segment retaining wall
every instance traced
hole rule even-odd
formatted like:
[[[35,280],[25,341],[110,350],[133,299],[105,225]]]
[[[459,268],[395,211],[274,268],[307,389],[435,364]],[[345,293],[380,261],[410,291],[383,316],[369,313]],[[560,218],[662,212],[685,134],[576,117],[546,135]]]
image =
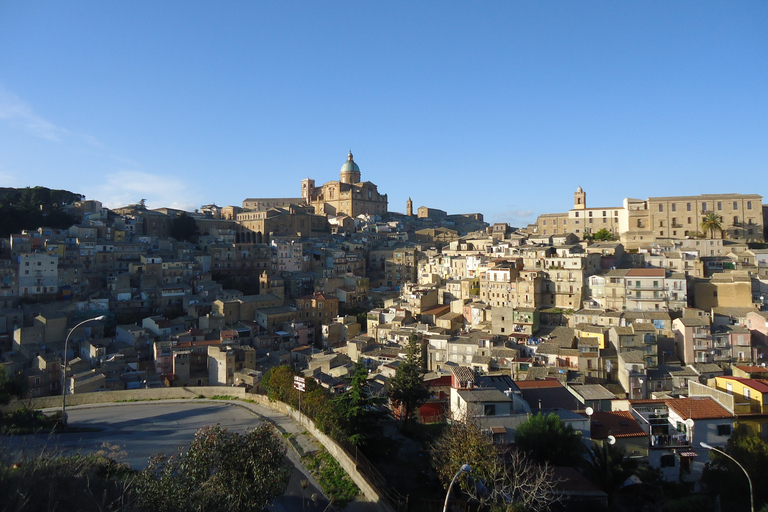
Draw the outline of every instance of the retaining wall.
[[[181,399],[192,399],[200,397],[210,398],[216,396],[230,396],[240,399],[252,400],[256,403],[270,408],[288,416],[301,425],[320,442],[323,446],[337,461],[376,509],[381,512],[395,512],[393,508],[385,501],[363,475],[358,471],[356,462],[332,439],[316,428],[314,422],[285,403],[271,401],[264,395],[247,393],[244,388],[220,386],[196,386],[194,387],[171,387],[147,389],[96,392],[67,395],[67,406],[146,400]],[[5,411],[10,411],[25,407],[32,409],[61,408],[62,396],[50,396],[12,402],[1,409]]]

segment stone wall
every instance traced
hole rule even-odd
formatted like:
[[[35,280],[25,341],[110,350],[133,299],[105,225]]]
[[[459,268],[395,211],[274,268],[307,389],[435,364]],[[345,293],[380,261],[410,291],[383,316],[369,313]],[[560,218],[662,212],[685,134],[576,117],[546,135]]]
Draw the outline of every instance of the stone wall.
[[[313,421],[286,404],[271,401],[264,395],[247,393],[244,388],[221,386],[198,386],[194,387],[173,387],[86,393],[67,395],[67,406],[130,401],[177,399],[211,398],[215,396],[229,396],[245,400],[251,400],[260,405],[270,408],[288,416],[301,425],[322,444],[325,449],[332,455],[373,505],[378,512],[394,512],[393,508],[382,498],[376,490],[358,470],[356,462],[332,439],[316,428]],[[12,402],[6,406],[2,407],[2,411],[11,411],[24,407],[32,409],[61,408],[62,396],[52,396]]]

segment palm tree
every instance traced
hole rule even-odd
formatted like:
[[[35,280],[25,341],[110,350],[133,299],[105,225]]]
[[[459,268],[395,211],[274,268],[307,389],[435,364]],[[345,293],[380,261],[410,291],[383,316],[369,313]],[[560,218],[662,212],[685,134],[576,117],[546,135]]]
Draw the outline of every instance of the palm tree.
[[[624,448],[606,443],[602,447],[596,443],[592,445],[592,450],[587,452],[588,457],[585,463],[586,475],[602,489],[609,497],[609,501],[612,501],[617,492],[624,484],[627,479],[634,474],[638,466],[636,461],[628,458]]]
[[[701,227],[704,232],[709,232],[712,239],[716,230],[722,232],[722,225],[721,227],[722,218],[714,212],[707,212],[703,220],[702,219]]]

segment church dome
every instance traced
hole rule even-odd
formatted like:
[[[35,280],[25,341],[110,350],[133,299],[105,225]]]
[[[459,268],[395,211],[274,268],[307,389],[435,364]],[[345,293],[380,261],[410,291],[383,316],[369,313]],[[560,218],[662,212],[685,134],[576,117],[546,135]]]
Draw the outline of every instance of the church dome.
[[[353,156],[350,150],[348,156],[347,161],[342,165],[341,170],[342,173],[349,172],[355,172],[359,173],[360,171],[359,167],[353,160]]]
[[[342,165],[340,173],[340,182],[345,183],[352,184],[360,182],[360,170],[357,164],[353,160],[353,156],[350,150],[348,156],[347,161]]]

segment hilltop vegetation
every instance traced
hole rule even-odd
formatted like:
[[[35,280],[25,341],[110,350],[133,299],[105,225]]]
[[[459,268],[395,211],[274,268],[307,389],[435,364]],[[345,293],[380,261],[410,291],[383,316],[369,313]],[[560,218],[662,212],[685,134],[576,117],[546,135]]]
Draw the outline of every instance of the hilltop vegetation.
[[[63,229],[68,227],[76,222],[76,218],[63,210],[63,206],[83,199],[82,195],[64,190],[54,190],[43,187],[28,187],[23,189],[9,188],[0,188],[0,237],[6,237],[24,230],[36,229],[41,226]]]

